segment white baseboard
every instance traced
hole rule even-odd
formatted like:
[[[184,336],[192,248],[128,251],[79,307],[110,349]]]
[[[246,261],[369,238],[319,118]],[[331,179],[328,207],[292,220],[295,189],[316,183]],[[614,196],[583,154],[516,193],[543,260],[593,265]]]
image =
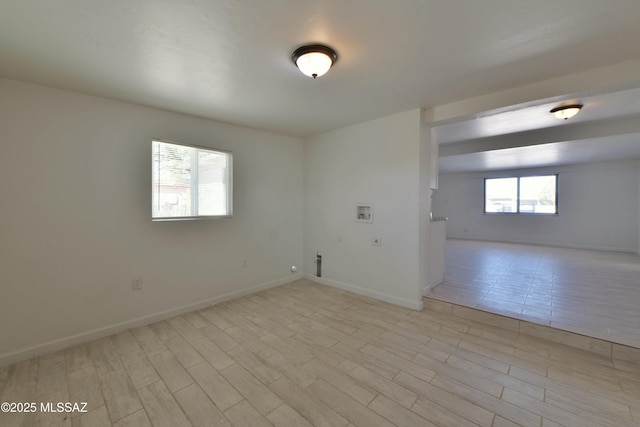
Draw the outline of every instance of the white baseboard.
[[[296,273],[283,278],[266,282],[247,288],[175,308],[114,324],[47,342],[43,344],[22,349],[0,355],[0,367],[15,363],[44,354],[50,353],[112,335],[121,331],[142,326],[179,315],[188,312],[201,309],[229,300],[285,284],[303,278],[302,273]]]
[[[425,286],[423,289],[423,296],[426,296],[430,291],[432,289],[441,284],[444,280],[440,281],[442,282],[433,285]]]
[[[337,288],[358,294],[374,298],[386,302],[408,308],[419,311],[423,309],[423,304],[422,300],[418,301],[414,301],[389,295],[381,292],[375,291],[355,285],[315,276],[311,274],[305,274],[304,278],[318,283]]]

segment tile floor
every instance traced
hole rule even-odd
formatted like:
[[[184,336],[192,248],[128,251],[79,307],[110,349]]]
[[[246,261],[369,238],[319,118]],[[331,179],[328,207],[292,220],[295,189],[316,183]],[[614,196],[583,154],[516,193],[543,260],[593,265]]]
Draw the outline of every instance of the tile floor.
[[[445,281],[431,290],[428,297],[585,335],[633,347],[640,348],[640,257],[636,254],[546,247],[501,243],[458,240],[448,240],[446,244]]]
[[[435,302],[421,313],[303,280],[40,357],[0,369],[0,402],[87,402],[87,413],[0,413],[0,426],[301,426],[351,427],[356,426],[543,426],[640,426],[640,364],[605,357],[442,312],[447,303]]]

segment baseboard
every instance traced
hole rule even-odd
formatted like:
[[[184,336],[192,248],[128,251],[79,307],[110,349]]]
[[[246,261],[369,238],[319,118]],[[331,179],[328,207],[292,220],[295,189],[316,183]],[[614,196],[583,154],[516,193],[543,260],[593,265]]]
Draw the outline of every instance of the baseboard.
[[[423,310],[423,303],[422,299],[418,302],[402,298],[400,298],[376,291],[365,288],[359,286],[325,278],[318,277],[307,273],[304,278],[318,283],[337,288],[358,294],[374,298],[386,302],[419,311]]]
[[[61,350],[80,344],[109,336],[125,330],[142,326],[189,312],[205,308],[222,302],[258,292],[275,287],[297,280],[302,279],[303,275],[299,272],[286,277],[258,284],[247,288],[175,308],[110,325],[100,328],[47,342],[43,344],[22,349],[0,355],[0,367],[19,362],[31,358]]]

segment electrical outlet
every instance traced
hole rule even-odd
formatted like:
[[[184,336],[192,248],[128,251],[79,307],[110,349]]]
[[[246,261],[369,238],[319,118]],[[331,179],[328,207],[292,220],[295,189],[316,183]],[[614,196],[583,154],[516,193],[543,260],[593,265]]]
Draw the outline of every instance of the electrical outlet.
[[[131,289],[134,290],[141,290],[142,288],[143,282],[143,278],[140,276],[136,277],[135,276],[132,280]]]
[[[380,247],[381,245],[381,239],[378,237],[374,237],[376,236],[372,237],[372,245],[375,246]]]

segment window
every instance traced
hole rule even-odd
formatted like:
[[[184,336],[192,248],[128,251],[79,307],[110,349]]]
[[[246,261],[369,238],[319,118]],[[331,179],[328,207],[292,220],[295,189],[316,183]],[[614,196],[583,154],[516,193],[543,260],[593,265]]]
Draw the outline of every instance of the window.
[[[485,178],[485,202],[484,213],[534,214],[557,214],[557,175],[547,175],[545,176],[511,177],[499,178]]]
[[[192,219],[212,217],[232,217],[232,154],[229,152],[154,140],[152,144],[152,220],[171,220]]]

